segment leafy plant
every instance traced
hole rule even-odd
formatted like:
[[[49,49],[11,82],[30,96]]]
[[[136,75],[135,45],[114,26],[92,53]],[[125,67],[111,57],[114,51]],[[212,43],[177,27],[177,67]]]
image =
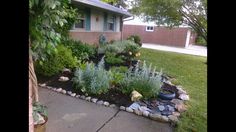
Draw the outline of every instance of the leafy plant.
[[[121,67],[113,67],[110,69],[112,76],[113,80],[112,78],[112,84],[117,86],[118,85],[119,85],[125,76],[126,71],[127,73],[128,68],[123,66],[119,66]]]
[[[48,59],[42,62],[40,61],[36,61],[35,65],[36,71],[39,74],[46,76],[50,76],[54,75],[58,73],[64,68],[69,68],[71,69],[76,67],[78,63],[76,62],[78,62],[76,57],[73,57],[72,52],[71,50],[67,48],[62,45],[58,45],[57,48],[57,53],[51,54],[48,58]]]
[[[127,40],[132,40],[133,41],[141,47],[142,45],[140,36],[136,35],[132,35],[128,37]]]
[[[72,25],[76,19],[77,15],[77,9],[72,7],[71,5],[71,1],[69,0],[30,0],[29,3],[29,35],[31,43],[30,47],[30,51],[36,61],[38,59],[43,61],[47,59],[47,56],[56,52],[56,46],[61,43],[61,39],[67,37],[68,37],[68,32]]]
[[[156,73],[155,68],[152,71],[152,67],[150,63],[149,67],[147,67],[144,61],[142,68],[141,66],[141,69],[138,63],[137,65],[134,69],[132,68],[129,69],[124,78],[121,82],[121,91],[124,93],[129,94],[134,90],[135,90],[142,94],[145,99],[150,99],[148,98],[156,97],[158,94],[162,84],[161,79],[161,77],[162,73],[154,74],[152,73]]]
[[[105,57],[106,55],[105,59],[106,63],[114,65],[115,64],[120,64],[124,62],[123,58],[120,56],[116,56],[116,54],[110,52],[106,52]]]
[[[140,46],[133,42],[134,41],[129,40],[126,40],[122,41],[116,41],[113,43],[108,45],[102,46],[102,47],[98,49],[101,54],[101,52],[105,53],[106,57],[106,62],[115,62],[112,64],[118,63],[122,63],[122,61],[120,60],[127,61],[131,61],[136,57],[140,55],[139,50],[140,52]]]
[[[39,114],[38,116],[39,113],[42,117],[43,116],[47,117],[48,116],[47,107],[43,105],[38,102],[34,102],[36,103],[33,103],[33,118],[34,122],[38,122],[39,118]]]
[[[84,69],[80,69],[80,68],[75,71],[74,76],[72,80],[73,82],[73,86],[76,88],[74,89],[79,89],[83,92],[89,94],[97,94],[97,95],[108,92],[108,91],[112,77],[110,72],[105,70],[104,67],[104,56],[101,61],[100,61],[96,67],[94,64],[95,63],[86,63],[86,68]]]
[[[94,57],[95,53],[95,47],[91,45],[80,42],[82,41],[77,41],[70,39],[65,39],[63,42],[64,46],[65,46],[70,49],[72,50],[73,57],[74,56],[76,56],[79,60],[83,61],[87,60],[91,57]]]

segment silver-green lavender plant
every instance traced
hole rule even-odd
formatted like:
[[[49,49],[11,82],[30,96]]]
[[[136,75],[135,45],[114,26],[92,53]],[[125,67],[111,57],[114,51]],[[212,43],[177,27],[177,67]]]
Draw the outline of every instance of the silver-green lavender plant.
[[[84,70],[79,68],[75,71],[73,79],[72,79],[74,87],[77,89],[79,89],[83,92],[89,94],[100,94],[108,92],[109,86],[110,88],[110,83],[112,79],[111,74],[110,72],[105,70],[104,67],[104,57],[103,57],[96,67],[94,64],[95,63],[86,63],[86,67]]]
[[[126,74],[126,75],[122,81],[121,82],[121,91],[124,93],[129,94],[134,90],[138,91],[139,92],[143,95],[143,97],[147,99],[149,98],[156,97],[158,94],[161,88],[162,83],[161,80],[162,72],[156,72],[155,67],[152,71],[152,66],[150,63],[149,67],[147,66],[145,62],[144,62],[142,66],[140,67],[139,63],[134,69],[130,68]]]

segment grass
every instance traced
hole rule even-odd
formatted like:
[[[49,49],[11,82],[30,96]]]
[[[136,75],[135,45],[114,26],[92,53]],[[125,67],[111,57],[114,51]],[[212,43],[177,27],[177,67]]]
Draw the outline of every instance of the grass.
[[[158,70],[162,69],[164,73],[165,73],[177,79],[173,83],[177,84],[182,85],[189,95],[191,100],[187,103],[188,110],[181,115],[180,121],[177,125],[175,131],[180,132],[207,132],[207,65],[204,63],[207,61],[207,57],[202,57],[190,55],[181,54],[177,53],[161,51],[154,50],[142,48],[141,53],[140,59],[145,60],[147,64],[152,63]]]

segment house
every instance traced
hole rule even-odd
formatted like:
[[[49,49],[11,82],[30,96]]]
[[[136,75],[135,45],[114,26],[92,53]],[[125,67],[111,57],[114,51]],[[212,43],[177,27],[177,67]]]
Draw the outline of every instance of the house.
[[[91,44],[96,44],[96,46],[99,42],[99,37],[103,34],[105,37],[107,42],[111,41],[112,40],[121,40],[122,38],[123,19],[133,16],[130,13],[122,9],[97,0],[72,0],[72,4],[74,4],[77,8],[78,6],[78,18],[76,22],[70,31],[70,37],[76,40],[78,40]]]
[[[160,45],[170,46],[177,47],[187,47],[190,45],[195,43],[196,35],[195,33],[191,31],[191,30],[188,26],[184,26],[170,29],[164,26],[158,26],[153,22],[143,22],[137,18],[133,19],[135,20],[128,21],[124,23],[123,32],[123,38],[125,39],[129,37],[131,35],[139,35],[142,43],[150,43]]]

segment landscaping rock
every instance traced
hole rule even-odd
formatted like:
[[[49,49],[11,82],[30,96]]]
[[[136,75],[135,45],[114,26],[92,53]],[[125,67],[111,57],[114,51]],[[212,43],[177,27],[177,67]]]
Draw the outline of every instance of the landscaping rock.
[[[140,110],[141,112],[148,111],[152,111],[150,109],[144,106],[141,106],[137,109]]]
[[[160,121],[162,117],[160,114],[151,114],[150,112],[149,117],[152,119],[158,121]]]
[[[137,109],[141,106],[137,103],[135,102],[129,106],[130,108],[134,110],[135,109]]]
[[[66,90],[62,90],[61,93],[66,94],[67,93]]]
[[[137,108],[136,110],[135,108],[134,113],[138,115],[142,115],[142,111],[139,111]]]
[[[142,115],[146,117],[149,117],[150,112],[146,111],[143,111]]]
[[[58,90],[56,88],[52,88],[53,92],[54,91]]]
[[[62,88],[59,88],[55,91],[60,92],[62,91]]]
[[[178,112],[172,112],[172,115],[178,117],[180,116],[180,113]]]
[[[78,98],[81,96],[79,95],[74,96],[77,98]]]
[[[71,70],[67,68],[65,68],[61,71],[64,73],[71,73]]]
[[[126,111],[129,112],[131,112],[132,114],[133,111],[134,110],[129,107],[126,107]]]
[[[142,97],[142,95],[138,92],[134,90],[133,92],[132,90],[131,97],[131,101],[137,101],[141,99]]]
[[[112,104],[108,107],[115,108],[117,106],[114,104]]]
[[[96,104],[103,105],[104,102],[101,100],[96,102],[98,103]]]
[[[159,105],[161,106],[158,106],[158,109],[161,111],[165,110],[165,107],[163,105]]]
[[[167,109],[172,112],[174,112],[175,111],[174,107],[173,107],[169,105],[167,105]]]
[[[120,110],[124,110],[124,112],[126,108],[124,106],[120,106]]]
[[[175,107],[178,111],[179,112],[181,113],[187,110],[186,106],[183,104],[181,105],[175,105]]]
[[[92,97],[91,102],[96,103],[98,99],[97,98],[93,98]]]
[[[73,93],[71,91],[67,91],[67,94],[70,95]]]
[[[161,121],[164,122],[169,122],[169,118],[166,116],[161,116]]]
[[[167,110],[163,111],[162,110],[161,114],[164,115],[168,116],[172,114],[172,112]]]
[[[44,82],[43,84],[39,84],[40,87],[45,87],[46,85]]]
[[[179,121],[177,117],[173,115],[169,115],[168,117],[171,122],[176,123]]]
[[[180,94],[179,97],[181,99],[187,101],[185,100],[189,100],[189,95],[184,94]]]
[[[170,101],[176,105],[181,105],[185,103],[181,100],[177,99],[173,99]]]
[[[49,89],[52,89],[54,87],[49,86],[45,86]]]
[[[141,106],[143,106],[147,107],[147,104],[143,102],[139,102],[141,101],[137,102],[135,103],[137,103]]]
[[[57,80],[63,82],[70,80],[69,79],[68,77],[67,77],[62,76]]]
[[[72,93],[71,96],[74,97],[76,96],[76,93]]]
[[[176,90],[177,89],[178,90],[178,94],[187,94],[187,92],[183,90],[181,86],[177,86]]]
[[[91,97],[89,96],[85,98],[86,101],[90,101],[91,99]]]
[[[80,99],[84,99],[83,100],[86,98],[83,94],[82,96],[81,94]]]
[[[109,106],[109,102],[105,101],[104,101],[103,105],[107,106],[108,107]]]

